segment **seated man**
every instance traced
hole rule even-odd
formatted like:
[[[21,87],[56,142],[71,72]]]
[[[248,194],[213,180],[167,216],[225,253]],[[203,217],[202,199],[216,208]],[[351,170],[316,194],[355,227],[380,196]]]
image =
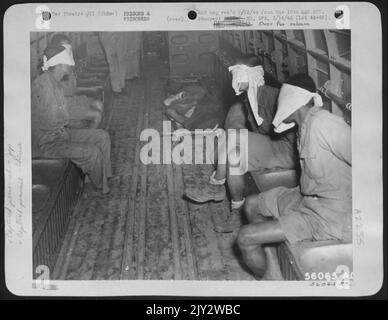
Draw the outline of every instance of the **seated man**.
[[[343,119],[321,108],[322,101],[311,78],[303,74],[298,74],[290,78],[281,88],[278,103],[278,109],[273,122],[276,131],[280,132],[289,129],[296,124],[298,128],[298,148],[301,166],[300,186],[290,189],[283,187],[279,187],[260,194],[248,197],[245,206],[245,212],[250,223],[241,228],[238,237],[238,244],[240,248],[245,262],[257,278],[270,279],[282,279],[281,271],[273,244],[287,240],[291,243],[304,240],[320,241],[334,239],[344,241],[351,241],[351,206],[352,202],[351,165],[351,132],[350,128]]]
[[[77,80],[73,70],[63,78],[61,82],[64,92],[69,113],[69,126],[75,128],[83,128],[87,127],[96,130],[101,122],[104,109],[103,103],[99,100],[93,99],[83,95],[77,95]],[[56,34],[51,38],[50,45],[55,46],[62,46],[66,48],[72,56],[71,40],[66,35],[62,34]]]
[[[253,121],[259,128],[259,133],[253,132],[248,132],[247,153],[247,159],[241,157],[241,160],[248,164],[248,172],[277,168],[289,169],[294,168],[296,156],[295,139],[295,133],[291,131],[286,134],[278,136],[271,134],[272,127],[271,123],[275,114],[278,89],[268,86],[264,84],[264,72],[256,56],[246,56],[236,63],[238,73],[232,70],[233,78],[233,86],[237,94],[243,91],[247,92],[249,104],[239,102],[231,106],[225,121],[225,130],[230,129],[245,129],[247,125],[247,115],[249,111],[251,115],[255,112]],[[239,212],[244,204],[244,198],[245,178],[243,174],[234,174],[228,156],[227,165],[218,160],[218,165],[205,188],[197,189],[185,189],[185,196],[199,203],[210,201],[222,201],[226,196],[224,184],[227,183],[231,197],[231,213],[224,225],[216,225],[216,232],[232,232],[237,229],[236,222],[239,218]],[[224,157],[220,155],[228,148],[223,144],[219,149],[219,159]],[[255,110],[247,110],[256,105]],[[240,155],[245,158],[244,153]]]
[[[43,69],[46,71],[34,80],[32,86],[32,151],[33,157],[40,156],[54,158],[68,158],[83,170],[89,177],[94,186],[102,193],[105,194],[109,192],[109,188],[107,178],[112,176],[110,158],[111,146],[109,134],[105,131],[100,129],[77,129],[69,128],[69,118],[67,104],[61,83],[61,79],[72,71],[70,67],[74,65],[74,61],[66,48],[62,46],[48,46],[44,52],[44,62]]]

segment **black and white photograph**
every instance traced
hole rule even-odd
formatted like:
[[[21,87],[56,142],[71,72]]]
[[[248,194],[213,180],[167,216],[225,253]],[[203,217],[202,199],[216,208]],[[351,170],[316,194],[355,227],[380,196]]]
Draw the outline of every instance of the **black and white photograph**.
[[[351,112],[361,86],[353,81],[363,77],[353,59],[360,59],[356,49],[353,26],[338,27],[338,19],[348,19],[349,12],[341,7],[330,14],[298,7],[292,12],[267,5],[246,4],[257,9],[257,19],[243,13],[224,14],[208,23],[213,28],[194,27],[195,21],[208,13],[202,5],[182,7],[185,19],[180,28],[138,27],[151,21],[158,5],[136,10],[117,7],[119,20],[125,27],[104,28],[102,7],[83,11],[84,17],[95,16],[94,26],[55,26],[56,17],[72,21],[68,7],[41,9],[41,28],[33,27],[23,38],[23,48],[29,48],[24,79],[31,86],[23,93],[28,125],[21,128],[29,144],[22,155],[21,144],[5,144],[6,166],[22,166],[31,172],[26,179],[16,178],[16,169],[6,171],[7,182],[16,181],[14,187],[6,188],[6,236],[11,246],[22,243],[21,238],[29,237],[29,265],[31,291],[43,285],[49,294],[78,281],[83,286],[132,281],[140,287],[156,280],[160,287],[192,283],[194,295],[207,285],[226,284],[233,296],[233,283],[246,284],[251,288],[262,285],[269,291],[272,284],[305,285],[305,290],[333,290],[343,295],[357,287],[359,249],[366,247],[366,221],[373,216],[354,201],[360,179],[355,170],[368,145],[365,140],[355,138],[361,120]],[[314,28],[315,19],[328,20],[327,27]],[[371,193],[367,198],[380,209],[380,198]],[[380,186],[377,180],[363,186],[371,190]],[[31,221],[23,227],[18,221],[27,215]],[[19,196],[25,188],[30,188],[26,200]],[[29,203],[31,212],[22,216],[21,212]],[[139,23],[131,31],[129,21]],[[178,24],[181,18],[166,17]],[[276,294],[292,293],[289,288]]]

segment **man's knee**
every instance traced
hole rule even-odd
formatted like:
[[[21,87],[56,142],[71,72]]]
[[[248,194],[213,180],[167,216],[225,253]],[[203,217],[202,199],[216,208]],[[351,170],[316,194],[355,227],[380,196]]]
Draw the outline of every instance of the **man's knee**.
[[[252,230],[252,226],[248,225],[244,225],[246,226],[241,227],[237,237],[237,243],[239,247],[240,248],[244,248],[249,247],[253,245],[257,245],[260,243],[256,243],[252,240],[254,239]]]
[[[101,153],[100,149],[96,146],[92,145],[87,145],[89,146],[84,147],[82,155],[83,155],[83,157],[86,161],[95,162],[100,158],[101,154]]]
[[[110,142],[110,136],[108,132],[106,130],[102,129],[96,129],[96,135],[99,139],[100,140],[106,142]]]
[[[92,143],[100,147],[110,144],[110,136],[108,132],[106,130],[102,129],[90,129],[93,137]]]
[[[109,138],[109,134],[106,130],[102,129],[95,129],[93,130],[94,136],[101,137],[99,138],[104,139]]]
[[[246,197],[244,205],[244,211],[248,220],[248,221],[252,222],[255,216],[256,216],[259,214],[258,207],[258,202],[257,198],[258,196],[257,195],[251,196],[253,195]]]
[[[244,205],[244,212],[247,219],[250,223],[254,223],[267,221],[269,218],[265,216],[260,212],[259,207],[259,196],[257,195],[251,195],[247,197],[246,197]]]

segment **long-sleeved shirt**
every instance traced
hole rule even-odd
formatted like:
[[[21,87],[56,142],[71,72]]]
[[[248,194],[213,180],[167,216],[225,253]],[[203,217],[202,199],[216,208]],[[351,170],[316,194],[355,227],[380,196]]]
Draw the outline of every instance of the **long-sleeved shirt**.
[[[77,79],[75,74],[73,70],[68,76],[67,79],[61,81],[61,83],[63,90],[65,98],[74,96],[76,92],[77,88]]]
[[[31,102],[32,103],[31,110],[32,142],[32,150],[33,156],[38,156],[40,153],[40,146],[44,143],[49,142],[57,137],[58,130],[63,130],[68,123],[69,117],[68,109],[61,84],[54,79],[50,72],[45,72],[39,76],[33,81],[31,95],[32,93]]]
[[[71,72],[65,80],[62,80],[60,84],[63,89],[63,93],[66,100],[66,103],[69,114],[69,118],[72,119],[77,118],[77,113],[74,114],[74,110],[84,107],[89,106],[92,104],[93,99],[88,97],[85,95],[80,95],[76,94],[77,92],[77,79],[74,72]]]

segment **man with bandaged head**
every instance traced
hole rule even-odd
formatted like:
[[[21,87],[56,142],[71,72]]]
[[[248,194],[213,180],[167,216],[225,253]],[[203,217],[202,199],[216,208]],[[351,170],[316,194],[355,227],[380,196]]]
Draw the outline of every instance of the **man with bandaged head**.
[[[94,129],[98,127],[101,122],[104,109],[102,101],[90,98],[85,95],[81,95],[77,87],[77,80],[73,69],[61,82],[69,111],[69,126],[76,128],[86,128],[86,127]],[[71,41],[65,34],[59,33],[53,35],[50,41],[50,45],[55,46],[62,46],[66,48],[71,56],[73,57]]]
[[[238,244],[240,248],[245,262],[257,278],[271,280],[281,280],[282,276],[274,244],[285,241],[292,243],[305,240],[319,241],[326,240],[337,240],[351,243],[351,207],[352,203],[351,164],[351,130],[344,120],[322,108],[322,99],[316,91],[314,82],[308,75],[298,74],[291,77],[281,88],[278,100],[278,107],[273,123],[276,132],[284,132],[294,127],[298,128],[297,144],[301,167],[300,186],[291,189],[283,187],[279,187],[260,194],[247,197],[244,208],[246,216],[250,224],[242,227],[238,236]]]
[[[63,77],[71,72],[71,67],[75,64],[72,56],[64,46],[49,46],[44,50],[43,63],[43,68],[44,72],[33,81],[32,88],[32,108],[31,113],[32,117],[31,121],[32,129],[32,157],[64,158],[68,158],[86,173],[95,187],[100,193],[105,194],[109,192],[108,177],[112,176],[110,156],[111,146],[109,134],[106,131],[98,129],[75,129],[69,127],[69,117],[68,108],[61,81]]]
[[[258,58],[252,54],[237,60],[235,65],[228,68],[232,75],[232,86],[237,96],[247,93],[245,102],[238,102],[231,106],[225,121],[225,137],[219,137],[218,142],[219,157],[216,169],[211,176],[208,183],[203,187],[193,188],[186,188],[185,193],[186,197],[200,203],[211,201],[222,201],[226,198],[225,182],[227,184],[231,198],[231,210],[225,222],[216,225],[215,232],[232,232],[238,230],[241,213],[245,200],[244,196],[246,183],[244,173],[253,171],[264,172],[265,170],[277,168],[290,169],[294,167],[297,160],[294,130],[280,135],[273,134],[272,123],[276,111],[277,101],[280,86],[269,74],[265,73]],[[228,129],[235,129],[236,133],[240,134],[241,142],[238,138],[234,147],[228,133]],[[241,136],[242,129],[246,129],[249,123],[251,127],[257,128],[256,132],[249,131],[246,138]],[[231,161],[232,156],[236,151],[240,153],[240,160],[237,165]],[[240,172],[233,169],[244,163],[247,170]],[[221,163],[222,158],[227,158],[227,164]]]

